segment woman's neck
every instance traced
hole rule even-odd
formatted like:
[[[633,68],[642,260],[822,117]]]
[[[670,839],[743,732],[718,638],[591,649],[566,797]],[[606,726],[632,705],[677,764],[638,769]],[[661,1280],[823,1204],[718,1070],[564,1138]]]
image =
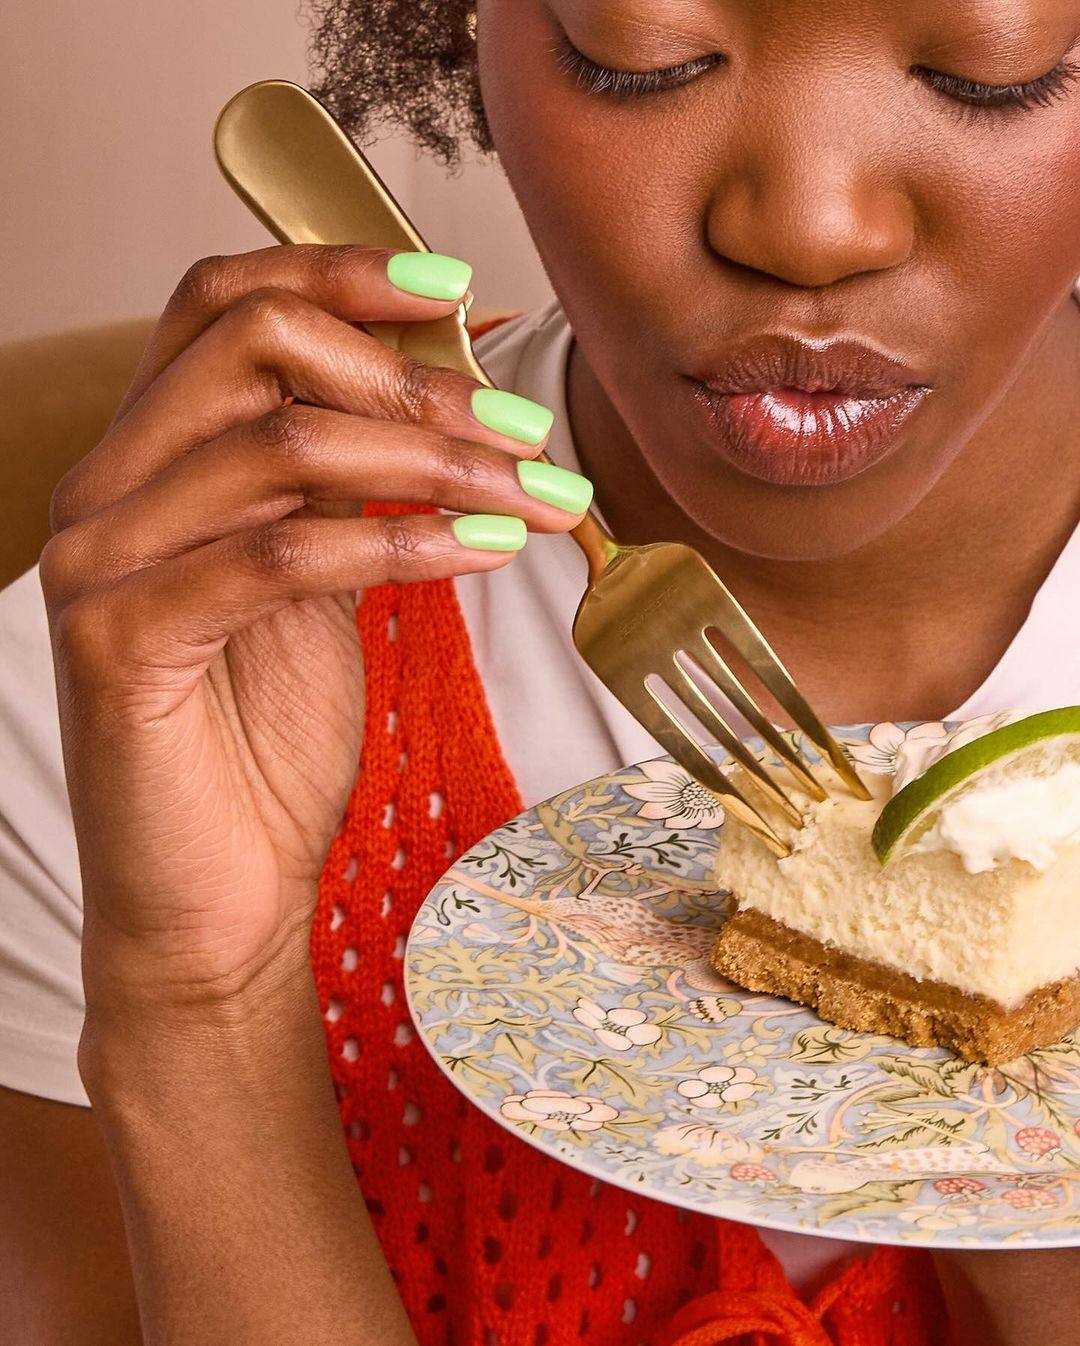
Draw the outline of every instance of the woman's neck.
[[[983,683],[1021,626],[1035,596],[1075,527],[1080,506],[1080,308],[1070,303],[1056,319],[1005,397],[915,512],[883,536],[849,555],[813,562],[764,560],[725,547],[689,519],[662,489],[575,342],[571,350],[566,384],[570,418],[582,468],[596,484],[597,502],[613,532],[622,542],[682,541],[699,549],[761,626],[819,710],[835,722],[887,718],[935,718],[953,711]]]

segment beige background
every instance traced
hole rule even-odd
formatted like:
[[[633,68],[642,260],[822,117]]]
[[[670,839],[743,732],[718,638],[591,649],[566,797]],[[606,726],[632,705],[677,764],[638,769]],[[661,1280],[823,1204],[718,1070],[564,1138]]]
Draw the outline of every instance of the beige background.
[[[0,18],[0,221],[5,241],[0,287],[0,341],[115,319],[157,314],[183,270],[199,256],[247,250],[272,242],[231,193],[212,161],[209,136],[217,113],[234,91],[259,78],[280,77],[306,82],[307,27],[290,0],[54,0],[43,6],[11,0]],[[371,156],[433,247],[471,260],[478,304],[525,309],[544,302],[551,293],[505,179],[495,163],[473,163],[455,178],[398,138],[379,142]]]

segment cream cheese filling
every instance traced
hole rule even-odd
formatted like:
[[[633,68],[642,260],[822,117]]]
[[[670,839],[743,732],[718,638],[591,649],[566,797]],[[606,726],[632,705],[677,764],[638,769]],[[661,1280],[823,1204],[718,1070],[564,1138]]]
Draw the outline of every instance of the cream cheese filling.
[[[736,824],[726,828],[718,859],[718,881],[734,893],[740,905],[754,908],[791,928],[849,953],[924,980],[935,980],[1012,1008],[1038,988],[1075,974],[1080,964],[1080,845],[1062,845],[1053,862],[1042,872],[1026,859],[1010,858],[991,869],[968,873],[960,854],[948,849],[913,854],[884,869],[871,849],[870,835],[880,809],[892,793],[892,777],[862,773],[875,798],[864,803],[844,794],[810,808],[807,825],[795,836],[795,853],[779,862],[754,836]]]

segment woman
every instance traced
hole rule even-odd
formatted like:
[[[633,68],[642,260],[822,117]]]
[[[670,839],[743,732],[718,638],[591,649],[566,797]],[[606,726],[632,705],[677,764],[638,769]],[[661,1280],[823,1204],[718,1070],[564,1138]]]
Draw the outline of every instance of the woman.
[[[1080,701],[1076,608],[1080,313],[1069,295],[1080,266],[1080,94],[1073,90],[1080,5],[1053,0],[949,6],[720,0],[481,0],[476,22],[459,0],[342,4],[322,12],[323,97],[357,129],[384,107],[447,156],[459,132],[499,151],[560,301],[481,340],[480,358],[509,396],[480,393],[466,377],[414,367],[348,324],[450,313],[470,282],[463,263],[359,249],[281,248],[196,264],[172,297],[108,434],[57,490],[54,537],[41,560],[84,907],[85,1029],[59,1008],[74,957],[60,812],[49,852],[28,840],[61,767],[47,734],[8,799],[4,966],[14,993],[1,1108],[10,1210],[0,1221],[20,1273],[5,1305],[22,1341],[404,1343],[684,1342],[943,1342],[942,1293],[928,1259],[769,1235],[672,1211],[587,1182],[490,1126],[440,1081],[409,1028],[399,969],[414,906],[451,855],[526,802],[656,749],[574,658],[567,635],[583,567],[567,535],[591,497],[623,540],[683,539],[705,552],[773,640],[816,708],[837,724]],[[1067,1342],[1080,1304],[1075,1252],[938,1255],[953,1343]],[[5,676],[25,714],[46,678],[43,620],[25,580],[4,595],[6,628],[33,657]],[[562,470],[529,463],[545,444]],[[69,1200],[43,1199],[70,1172]],[[76,1105],[90,1098],[104,1143]]]

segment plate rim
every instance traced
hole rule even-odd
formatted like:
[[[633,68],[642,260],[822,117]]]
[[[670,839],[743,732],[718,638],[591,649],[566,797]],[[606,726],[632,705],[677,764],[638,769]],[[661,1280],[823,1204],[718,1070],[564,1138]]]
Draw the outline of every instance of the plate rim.
[[[778,1216],[725,1214],[723,1198],[714,1211],[674,1195],[658,1194],[654,1186],[629,1181],[590,1163],[588,1146],[573,1161],[526,1128],[503,1116],[500,1109],[462,1086],[429,1040],[414,1000],[411,955],[420,918],[431,897],[455,866],[489,837],[563,795],[656,761],[677,762],[658,746],[657,754],[588,778],[526,808],[492,829],[451,861],[420,904],[410,926],[403,957],[403,981],[407,1009],[422,1045],[445,1079],[467,1102],[510,1134],[556,1162],[624,1192],[711,1218],[802,1236],[876,1247],[886,1246],[933,1251],[1032,1251],[1041,1249],[1080,1248],[1080,1224],[1074,1233],[1043,1237],[1013,1233],[991,1243],[977,1236],[970,1225],[966,1235],[937,1230],[903,1239],[896,1237],[878,1237],[845,1229],[830,1230],[793,1223]],[[874,721],[828,728],[835,735],[849,734],[853,730],[877,727]],[[900,728],[931,723],[960,724],[967,722],[953,718],[940,721],[892,721]],[[742,742],[761,744],[760,736],[747,736]],[[810,1006],[801,1007],[827,1025]]]

